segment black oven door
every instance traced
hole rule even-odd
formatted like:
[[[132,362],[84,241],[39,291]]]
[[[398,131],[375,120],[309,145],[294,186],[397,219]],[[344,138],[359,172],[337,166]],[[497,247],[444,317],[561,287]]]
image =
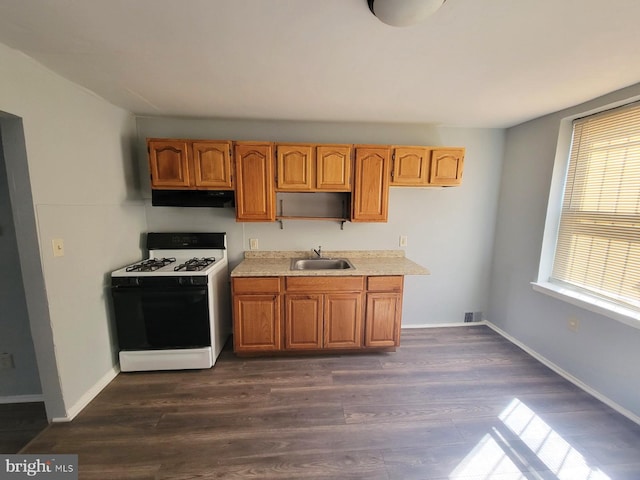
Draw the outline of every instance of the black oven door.
[[[111,289],[113,299],[118,341],[120,350],[136,351],[140,350],[196,348],[210,346],[211,340],[207,289],[207,285],[191,286],[183,285],[179,286],[118,286]]]

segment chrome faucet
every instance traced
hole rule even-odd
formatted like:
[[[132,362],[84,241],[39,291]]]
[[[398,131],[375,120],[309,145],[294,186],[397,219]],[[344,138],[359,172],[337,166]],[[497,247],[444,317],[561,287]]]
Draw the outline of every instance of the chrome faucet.
[[[316,254],[318,258],[322,258],[322,248],[320,245],[317,250],[315,249],[313,249],[313,252]]]

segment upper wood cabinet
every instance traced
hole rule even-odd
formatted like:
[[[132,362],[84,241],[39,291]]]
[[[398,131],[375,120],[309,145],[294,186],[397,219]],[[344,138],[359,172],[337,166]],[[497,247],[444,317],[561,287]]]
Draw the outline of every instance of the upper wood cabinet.
[[[185,140],[147,139],[152,189],[204,189],[227,190],[233,189],[231,162],[231,141]]]
[[[391,148],[383,146],[356,146],[355,153],[355,174],[352,198],[352,222],[386,222],[388,217],[389,172],[391,157]]]
[[[316,189],[327,191],[351,191],[352,145],[321,145],[316,147]]]
[[[315,148],[311,145],[306,144],[302,145],[292,144],[277,144],[276,149],[276,189],[283,191],[312,191],[314,187],[315,153]]]
[[[190,174],[189,149],[187,141],[177,140],[154,140],[150,139],[146,142],[148,146],[149,162],[152,188],[180,189],[192,187],[192,183]]]
[[[205,187],[215,189],[233,189],[231,162],[231,142],[224,142],[194,141],[192,144],[192,151],[194,180],[196,187]]]
[[[430,185],[451,186],[456,186],[461,184],[463,172],[465,148],[442,148],[438,147],[433,149],[431,156],[430,181]]]
[[[275,221],[275,194],[273,178],[273,143],[266,143],[238,142],[235,146],[236,198],[236,217],[238,221]]]
[[[431,148],[426,147],[396,146],[393,149],[391,175],[391,186],[427,186],[429,181]]]
[[[396,146],[393,151],[391,177],[390,186],[456,186],[461,184],[462,179],[465,148],[439,147],[408,147]]]
[[[293,191],[297,192],[318,191],[327,191],[338,192],[351,190],[351,145],[323,145],[301,144],[276,144],[276,189],[280,191]]]

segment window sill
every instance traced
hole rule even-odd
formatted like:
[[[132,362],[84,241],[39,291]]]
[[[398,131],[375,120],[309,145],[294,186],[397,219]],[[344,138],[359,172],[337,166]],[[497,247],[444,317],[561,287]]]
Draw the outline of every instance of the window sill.
[[[548,295],[571,304],[602,315],[618,321],[632,327],[640,329],[640,313],[608,301],[561,286],[547,282],[532,282],[533,289],[538,292]]]

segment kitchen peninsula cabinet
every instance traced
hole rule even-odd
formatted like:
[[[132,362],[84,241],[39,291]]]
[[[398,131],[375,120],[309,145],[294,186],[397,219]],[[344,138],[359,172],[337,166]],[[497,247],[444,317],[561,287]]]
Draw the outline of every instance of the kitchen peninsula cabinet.
[[[391,156],[391,148],[387,146],[355,146],[355,174],[352,198],[352,213],[351,220],[355,222],[386,222],[388,217],[389,175]]]
[[[430,184],[441,186],[457,186],[461,184],[463,172],[465,148],[434,148],[431,155]]]
[[[233,306],[233,331],[234,351],[241,353],[262,353],[279,351],[282,347],[281,340],[281,318],[280,279],[276,277],[253,277],[249,278],[232,278]]]
[[[235,147],[236,196],[236,217],[237,221],[249,222],[254,221],[275,221],[275,195],[273,167],[273,144],[266,142],[236,142]]]
[[[231,171],[231,141],[147,139],[151,184],[152,188],[159,189],[200,189],[233,190],[233,185]]]
[[[313,277],[286,277],[285,282],[285,349],[356,349],[362,347],[362,294],[364,286],[363,277],[359,276],[339,277],[330,277],[317,276]]]
[[[281,144],[277,144],[276,151],[276,189],[280,191],[301,192],[351,192],[351,145]]]

